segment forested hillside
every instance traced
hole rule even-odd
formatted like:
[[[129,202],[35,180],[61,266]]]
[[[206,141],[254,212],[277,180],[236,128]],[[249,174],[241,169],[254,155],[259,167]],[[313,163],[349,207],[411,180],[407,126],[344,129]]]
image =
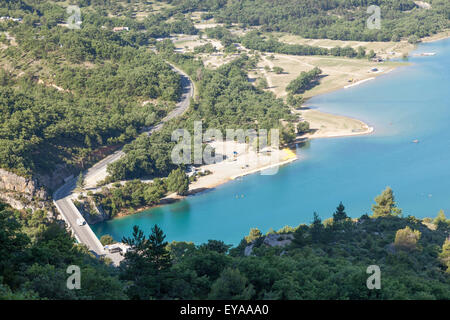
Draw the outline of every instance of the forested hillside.
[[[198,85],[199,98],[186,117],[166,125],[162,133],[140,138],[124,149],[128,156],[110,166],[111,180],[149,176],[165,176],[175,168],[169,157],[173,145],[170,141],[171,130],[182,127],[192,128],[193,121],[204,119],[204,128],[212,127],[281,128],[279,119],[296,120],[289,113],[288,107],[270,93],[257,88],[248,82],[247,71],[256,66],[257,60],[245,56],[217,70],[209,70],[194,56],[173,53],[175,46],[168,40],[156,42],[154,37],[164,37],[174,32],[197,33],[193,30],[175,29],[177,25],[185,27],[190,25],[178,7],[149,15],[141,21],[120,14],[105,3],[82,3],[83,21],[81,30],[72,30],[63,26],[67,15],[63,8],[54,2],[10,1],[0,6],[0,12],[22,18],[21,22],[5,21],[0,27],[9,36],[3,38],[4,45],[0,52],[2,67],[0,74],[3,85],[1,95],[7,108],[2,108],[2,145],[0,149],[0,166],[23,175],[28,175],[34,172],[50,172],[59,164],[66,164],[79,170],[99,159],[99,148],[106,146],[114,148],[137,136],[141,128],[154,125],[170,111],[179,96],[179,76],[171,70],[166,60],[182,67]],[[111,28],[125,25],[131,30],[125,32],[113,32]],[[145,47],[149,44],[156,44],[157,53]],[[118,15],[110,17],[111,9]]]
[[[175,144],[171,139],[172,131],[183,127],[193,133],[193,121],[203,121],[203,129],[216,128],[223,131],[224,137],[226,128],[280,129],[282,132],[290,130],[282,126],[280,120],[295,121],[299,118],[291,114],[288,107],[281,99],[277,99],[273,93],[261,90],[249,83],[247,74],[249,69],[254,68],[257,62],[255,58],[244,55],[227,64],[215,70],[205,68],[201,62],[195,59],[193,55],[173,53],[173,44],[169,41],[165,41],[158,44],[159,51],[162,56],[180,66],[189,73],[192,79],[196,82],[199,93],[198,101],[194,101],[186,115],[179,119],[175,119],[165,125],[159,133],[140,137],[128,145],[124,149],[126,156],[108,167],[111,181],[136,178],[144,176],[149,177],[158,177],[167,175],[175,166],[170,159],[170,152]],[[283,134],[280,143],[288,143],[292,141],[295,135]]]
[[[291,113],[289,106],[301,107],[304,92],[318,84],[323,71],[316,67],[299,73],[287,86],[287,103],[266,88],[267,80],[263,77],[252,83],[249,74],[257,69],[266,52],[297,56],[323,56],[360,59],[374,57],[373,51],[367,55],[364,47],[339,47],[329,48],[279,42],[269,32],[280,31],[311,38],[370,41],[397,41],[408,38],[411,42],[449,28],[450,0],[426,0],[432,7],[425,10],[409,0],[173,0],[151,2],[142,0],[117,1],[109,0],[1,0],[0,17],[10,17],[0,21],[0,168],[25,176],[50,173],[61,164],[76,174],[123,145],[124,157],[108,166],[109,177],[103,183],[127,179],[137,179],[123,184],[114,184],[90,195],[110,217],[142,207],[156,205],[170,191],[184,196],[190,187],[186,173],[171,161],[171,133],[180,127],[192,131],[194,121],[203,121],[203,129],[216,128],[223,131],[228,128],[281,129],[281,143],[291,143],[300,130],[309,130],[305,120],[294,130],[301,116]],[[45,210],[15,210],[0,201],[0,299],[433,299],[450,299],[450,222],[442,210],[435,219],[418,219],[397,208],[391,190],[387,189],[376,200],[372,215],[363,214],[359,219],[348,218],[342,203],[332,212],[320,214],[333,217],[322,221],[317,213],[311,213],[311,223],[264,233],[255,228],[235,248],[218,239],[202,244],[167,242],[163,231],[156,226],[149,230],[135,229],[132,237],[121,239],[103,238],[110,242],[123,241],[132,247],[118,269],[103,257],[97,258],[67,232],[63,224]],[[169,62],[184,70],[195,84],[196,97],[185,114],[166,123],[161,130],[149,136],[140,132],[158,123],[173,109],[181,94],[180,76],[170,67]],[[175,45],[174,34],[204,35],[223,45],[222,57],[231,58],[213,69],[203,62],[199,54],[219,51],[209,42],[188,52],[183,43]],[[67,269],[71,265],[80,266],[83,284],[80,290],[66,289]],[[68,29],[66,7],[69,3],[82,7],[81,29]],[[367,6],[380,5],[382,22],[380,31],[366,28]],[[366,285],[368,265],[378,265],[381,270],[381,290],[369,290]],[[194,12],[200,16],[196,23],[213,20],[220,26],[199,32],[191,17]],[[144,184],[140,178],[168,177]],[[269,71],[281,75],[284,69],[276,66]],[[240,30],[231,32],[230,24],[236,24]],[[82,194],[74,204],[81,206]],[[80,173],[80,188],[84,182]]]
[[[364,215],[357,219],[348,218],[341,203],[331,218],[323,221],[314,213],[311,225],[302,224],[295,228],[289,227],[264,235],[257,229],[252,229],[237,247],[233,248],[219,240],[212,240],[200,245],[184,242],[166,243],[163,231],[156,226],[151,230],[140,230],[136,226],[132,237],[123,239],[135,249],[125,255],[119,269],[108,265],[108,261],[96,260],[83,246],[77,245],[60,226],[46,218],[43,210],[32,213],[20,212],[1,205],[0,217],[0,299],[450,299],[450,222],[442,212],[434,219],[417,219],[413,217],[400,217],[391,191],[387,189],[376,200],[372,216]],[[78,265],[81,270],[81,290],[68,290],[66,286],[66,270],[69,265]],[[366,271],[369,265],[378,265],[381,271],[381,289],[367,289],[366,282],[369,275]],[[114,241],[109,237],[102,237],[109,242]]]
[[[231,2],[223,0],[200,1],[182,0],[168,0],[169,3],[178,5],[186,11],[203,10],[211,11],[213,16],[217,22],[228,23],[236,23],[246,26],[261,26],[264,31],[281,31],[296,34],[308,38],[325,38],[343,40],[378,41],[397,41],[402,37],[415,36],[419,38],[433,34],[449,27],[450,11],[450,3],[446,0],[425,1],[431,5],[431,9],[427,10],[419,7],[411,0],[357,0],[353,1],[343,0],[282,0],[278,1],[264,0],[240,0]],[[381,10],[381,29],[368,29],[365,24],[369,16],[366,9],[371,5],[378,5]]]
[[[290,1],[245,0],[229,2],[221,0],[201,1],[172,0],[152,3],[133,1],[129,4],[107,1],[74,1],[82,8],[83,20],[81,30],[68,29],[65,25],[68,15],[62,1],[8,0],[0,3],[0,16],[20,17],[21,21],[1,21],[0,26],[1,98],[5,108],[1,108],[0,167],[25,175],[35,172],[45,173],[53,170],[57,164],[65,164],[76,171],[98,160],[105,152],[126,142],[137,136],[141,128],[153,125],[169,112],[180,95],[179,77],[163,60],[169,60],[183,67],[198,84],[200,98],[188,122],[203,116],[207,126],[242,125],[247,126],[253,122],[262,127],[279,127],[278,120],[288,118],[285,106],[267,93],[248,84],[246,74],[235,67],[243,67],[245,71],[256,61],[236,62],[218,70],[209,70],[192,56],[173,55],[174,46],[155,40],[175,33],[194,34],[198,32],[188,14],[201,9],[204,20],[213,17],[219,23],[237,23],[243,26],[261,26],[263,31],[284,31],[307,37],[358,40],[396,40],[409,36],[424,37],[448,27],[450,10],[448,1],[440,0],[429,1],[433,8],[426,10],[418,7],[410,0],[394,1],[383,0],[371,1]],[[240,42],[249,49],[297,55],[333,55],[349,57],[365,57],[365,49],[341,48],[329,49],[309,46],[284,44],[270,38],[266,39],[257,32],[252,32],[241,38],[232,35],[226,28],[207,29],[208,36],[220,39],[229,52],[236,51],[233,43]],[[160,161],[149,170],[139,170],[145,164],[113,174],[116,178],[137,177],[143,174],[165,175],[173,169],[164,159]],[[367,18],[366,7],[371,4],[381,5],[383,23],[381,30],[369,30],[364,26]],[[114,32],[112,28],[127,26],[127,32]],[[147,47],[155,45],[160,53],[154,53]],[[216,112],[220,114],[220,121],[210,116]],[[147,14],[138,19],[139,10],[144,10]],[[142,146],[144,139],[135,143]],[[158,144],[167,145],[158,140]]]
[[[137,47],[135,42],[107,28],[99,28],[87,18],[81,30],[73,30],[57,25],[67,15],[62,7],[50,3],[10,1],[1,5],[3,12],[7,7],[21,10],[9,10],[9,15],[20,14],[22,22],[0,22],[0,31],[6,31],[10,38],[3,38],[3,45],[0,51],[1,68],[0,73],[1,84],[0,93],[1,100],[0,167],[28,176],[32,172],[50,173],[57,164],[65,164],[80,169],[95,160],[95,152],[99,147],[119,145],[137,136],[141,128],[155,124],[172,109],[179,96],[180,78],[165,61],[152,52]]]

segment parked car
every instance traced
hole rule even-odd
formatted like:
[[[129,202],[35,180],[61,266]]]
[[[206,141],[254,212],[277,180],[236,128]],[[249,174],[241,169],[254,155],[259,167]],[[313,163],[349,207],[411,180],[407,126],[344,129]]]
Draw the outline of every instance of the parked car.
[[[114,247],[110,249],[109,250],[110,253],[122,252],[122,249],[119,247]]]

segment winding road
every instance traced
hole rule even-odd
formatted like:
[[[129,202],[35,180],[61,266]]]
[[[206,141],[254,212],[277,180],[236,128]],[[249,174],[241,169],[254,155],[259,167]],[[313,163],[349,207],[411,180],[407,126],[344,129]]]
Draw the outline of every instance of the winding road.
[[[78,225],[77,220],[80,219],[84,222],[84,219],[73,203],[71,199],[76,186],[77,177],[72,177],[65,182],[65,184],[55,191],[53,195],[53,201],[56,207],[75,237],[78,242],[86,245],[91,252],[98,256],[106,256],[112,260],[116,266],[120,263],[122,256],[118,253],[111,254],[105,251],[103,246],[88,224]],[[181,98],[174,109],[159,123],[145,132],[149,135],[162,129],[166,122],[183,114],[189,107],[191,98],[194,96],[194,87],[192,82],[189,78],[187,74],[175,66],[170,64],[174,71],[180,74],[181,78],[182,92]],[[121,149],[103,159],[94,165],[85,172],[85,178],[86,184],[93,185],[102,180],[107,176],[107,165],[120,159],[125,154]]]

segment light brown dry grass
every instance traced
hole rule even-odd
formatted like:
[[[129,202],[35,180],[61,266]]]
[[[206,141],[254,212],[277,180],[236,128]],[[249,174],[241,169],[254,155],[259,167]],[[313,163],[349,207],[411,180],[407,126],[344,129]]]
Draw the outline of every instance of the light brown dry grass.
[[[376,63],[363,59],[354,59],[338,57],[322,56],[298,56],[275,54],[275,59],[271,60],[268,55],[262,56],[262,60],[258,65],[259,69],[258,74],[263,75],[267,78],[269,85],[269,89],[279,97],[283,97],[287,95],[286,88],[290,82],[300,75],[301,71],[308,71],[318,66],[323,71],[323,76],[320,80],[320,84],[310,90],[306,91],[303,95],[306,98],[319,94],[342,88],[346,85],[382,74],[390,71],[405,63],[399,62],[390,62]],[[266,72],[263,68],[268,65],[271,69],[275,66],[283,68],[284,74],[277,74],[273,72]],[[374,67],[378,68],[381,72],[374,73],[369,70]],[[256,77],[255,72],[249,76]]]

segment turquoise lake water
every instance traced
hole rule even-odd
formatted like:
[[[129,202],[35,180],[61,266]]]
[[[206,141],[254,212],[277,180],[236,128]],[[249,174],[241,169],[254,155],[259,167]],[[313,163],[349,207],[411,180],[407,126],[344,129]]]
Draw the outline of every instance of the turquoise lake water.
[[[444,209],[450,215],[450,38],[442,41],[420,45],[416,52],[437,52],[435,56],[409,58],[411,66],[401,68],[355,87],[315,97],[308,102],[309,107],[332,113],[350,116],[364,121],[375,128],[375,133],[367,136],[317,139],[296,150],[301,160],[280,168],[278,174],[271,176],[256,174],[220,186],[215,189],[186,199],[175,204],[161,207],[127,217],[116,219],[92,226],[96,235],[110,234],[117,240],[131,234],[133,225],[139,225],[147,234],[155,223],[165,231],[168,241],[192,241],[198,244],[211,239],[223,240],[227,243],[236,244],[249,232],[250,228],[257,227],[264,233],[272,227],[275,231],[286,225],[294,226],[311,222],[315,210],[322,219],[330,218],[340,200],[345,204],[348,215],[358,217],[365,213],[371,213],[372,200],[387,186],[391,186],[404,215],[413,215],[419,217],[435,217],[439,210]],[[421,142],[412,143],[416,138]]]

